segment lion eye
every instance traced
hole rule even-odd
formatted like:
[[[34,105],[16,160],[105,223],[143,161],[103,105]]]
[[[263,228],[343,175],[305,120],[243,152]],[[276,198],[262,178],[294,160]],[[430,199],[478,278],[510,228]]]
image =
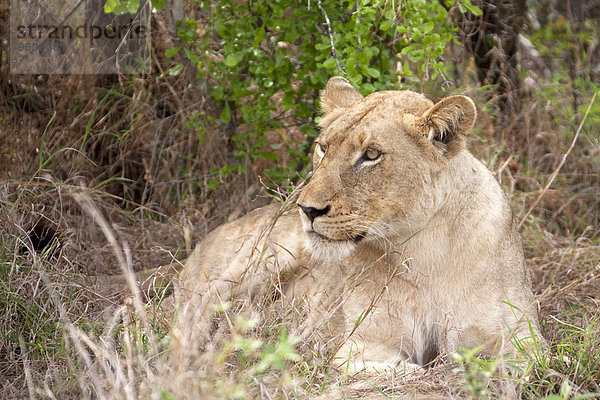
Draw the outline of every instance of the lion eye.
[[[326,146],[319,144],[321,143],[316,143],[315,150],[317,154],[319,157],[323,157],[326,151]]]
[[[370,161],[373,161],[377,159],[381,156],[381,152],[377,150],[373,149],[367,149],[364,153],[363,155],[363,159]]]

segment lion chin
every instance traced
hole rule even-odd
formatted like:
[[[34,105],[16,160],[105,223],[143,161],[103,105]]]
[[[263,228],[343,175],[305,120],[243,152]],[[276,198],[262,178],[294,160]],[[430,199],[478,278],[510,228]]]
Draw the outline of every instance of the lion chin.
[[[306,232],[307,240],[306,238],[305,247],[311,255],[311,258],[315,261],[326,263],[336,263],[349,256],[355,251],[356,247],[355,243],[350,240],[333,240],[325,237],[314,232]]]

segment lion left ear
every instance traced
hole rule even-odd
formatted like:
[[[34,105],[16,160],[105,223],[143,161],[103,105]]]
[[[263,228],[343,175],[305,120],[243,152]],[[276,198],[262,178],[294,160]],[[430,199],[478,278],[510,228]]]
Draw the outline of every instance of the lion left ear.
[[[416,121],[417,125],[423,133],[436,147],[441,148],[448,157],[455,155],[465,146],[466,138],[473,128],[477,115],[476,107],[471,99],[465,96],[459,96],[446,97],[433,106],[420,117]]]
[[[335,76],[330,78],[321,94],[320,101],[321,99],[321,109],[324,114],[328,114],[338,109],[348,107],[363,97],[358,90],[353,87],[349,82],[349,81],[339,76]]]

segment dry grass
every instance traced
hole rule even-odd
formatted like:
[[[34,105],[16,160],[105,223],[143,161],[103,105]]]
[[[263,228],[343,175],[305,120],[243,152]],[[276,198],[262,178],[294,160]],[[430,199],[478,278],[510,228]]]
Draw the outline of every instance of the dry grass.
[[[347,377],[326,366],[327,354],[313,354],[313,343],[297,343],[281,333],[288,322],[284,312],[248,312],[249,305],[237,304],[222,313],[220,334],[200,349],[193,335],[183,338],[169,331],[169,304],[158,297],[146,303],[135,298],[136,289],[115,292],[91,285],[82,285],[79,276],[100,272],[133,271],[173,262],[184,257],[183,226],[172,218],[150,218],[138,209],[130,211],[109,192],[86,189],[60,181],[46,173],[28,181],[4,180],[2,184],[2,302],[7,312],[2,315],[2,394],[8,398],[28,397],[69,398],[309,398],[464,398],[479,392],[464,382],[468,369],[444,362],[420,374],[404,376],[382,376],[375,380]],[[492,371],[491,377],[474,375],[484,389],[482,396],[500,398],[516,395],[531,399],[558,392],[566,381],[574,393],[598,392],[600,345],[597,278],[600,267],[599,233],[597,226],[576,229],[574,234],[566,234],[556,222],[567,209],[544,200],[523,227],[526,255],[534,276],[534,289],[539,296],[544,333],[551,346],[551,359],[538,361],[529,374],[529,381],[506,377],[492,364],[481,364]],[[489,157],[516,205],[532,203],[550,172],[513,170],[499,157]],[[581,223],[595,219],[597,207],[583,195],[570,201]],[[57,231],[56,243],[41,253],[34,241]],[[538,191],[519,192],[516,182],[523,179],[540,181]],[[573,187],[559,178],[550,196],[565,195]],[[45,227],[38,236],[27,233],[39,220]],[[475,151],[487,151],[489,144],[474,143]],[[274,361],[266,367],[262,362],[270,356]],[[542,218],[557,212],[557,220]],[[257,321],[242,316],[261,316]],[[584,168],[591,160],[581,159]],[[517,216],[526,215],[523,206]]]

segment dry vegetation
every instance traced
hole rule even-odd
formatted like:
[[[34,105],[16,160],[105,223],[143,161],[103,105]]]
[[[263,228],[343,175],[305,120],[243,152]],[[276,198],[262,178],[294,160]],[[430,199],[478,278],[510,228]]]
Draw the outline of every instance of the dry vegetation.
[[[232,174],[214,190],[206,190],[214,170],[230,163],[232,143],[218,130],[207,130],[202,137],[188,121],[195,111],[199,120],[216,114],[202,85],[189,70],[176,77],[9,76],[5,58],[0,69],[0,301],[0,398],[102,399],[295,398],[464,398],[539,398],[555,394],[558,400],[600,391],[600,134],[600,99],[592,105],[576,144],[548,190],[543,189],[572,142],[594,90],[588,78],[577,84],[567,77],[538,78],[532,94],[516,94],[525,106],[505,124],[485,113],[486,104],[469,148],[495,172],[511,198],[516,218],[524,220],[521,232],[539,303],[544,335],[550,345],[549,356],[534,356],[524,376],[506,374],[511,368],[507,360],[480,360],[466,350],[461,362],[441,362],[420,373],[367,381],[332,370],[323,355],[309,341],[299,342],[285,333],[287,313],[236,303],[224,308],[216,337],[201,349],[194,345],[194,335],[170,331],[168,289],[146,293],[96,277],[154,268],[163,265],[178,265],[195,242],[220,223],[268,201],[256,178],[268,164],[256,168],[247,176]],[[477,88],[473,65],[464,60],[456,68],[466,71],[456,83],[483,104],[486,92]],[[159,40],[155,48],[157,68],[166,69],[168,62],[159,50],[170,45]],[[543,192],[540,202],[528,213],[529,208]],[[575,94],[583,104],[572,107]],[[249,199],[262,192],[256,202]]]

